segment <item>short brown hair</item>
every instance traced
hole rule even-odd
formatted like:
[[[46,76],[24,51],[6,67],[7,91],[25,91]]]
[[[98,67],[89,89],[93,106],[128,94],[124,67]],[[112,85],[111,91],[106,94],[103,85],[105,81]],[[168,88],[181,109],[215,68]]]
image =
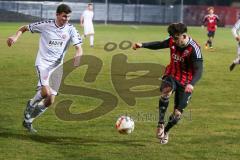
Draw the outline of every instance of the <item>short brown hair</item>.
[[[209,7],[208,6],[207,11],[213,10],[214,12],[214,7]]]
[[[168,26],[168,31],[169,35],[173,37],[177,35],[184,34],[182,33],[187,33],[187,26],[183,23],[173,23]]]
[[[88,6],[93,6],[93,3],[88,3]]]
[[[63,13],[63,12],[67,14],[71,13],[72,11],[70,7],[68,5],[64,4],[60,4],[57,8],[56,13]]]

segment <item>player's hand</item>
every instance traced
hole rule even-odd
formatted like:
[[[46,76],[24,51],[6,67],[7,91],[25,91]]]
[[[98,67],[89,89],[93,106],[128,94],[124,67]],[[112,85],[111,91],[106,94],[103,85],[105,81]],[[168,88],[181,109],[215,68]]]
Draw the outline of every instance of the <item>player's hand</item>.
[[[80,26],[83,27],[84,27],[83,23],[80,23]]]
[[[185,88],[185,92],[188,93],[192,93],[194,88],[191,84],[187,84],[187,86]]]
[[[236,39],[239,43],[240,41],[240,36],[236,37]]]
[[[74,67],[78,67],[80,64],[80,62],[81,56],[75,56],[73,60],[73,65]]]
[[[14,36],[10,36],[12,37],[8,37],[7,42],[7,44],[10,48],[17,40],[18,39]]]
[[[133,43],[132,49],[136,50],[137,49],[142,47],[142,43],[135,43],[134,45]]]

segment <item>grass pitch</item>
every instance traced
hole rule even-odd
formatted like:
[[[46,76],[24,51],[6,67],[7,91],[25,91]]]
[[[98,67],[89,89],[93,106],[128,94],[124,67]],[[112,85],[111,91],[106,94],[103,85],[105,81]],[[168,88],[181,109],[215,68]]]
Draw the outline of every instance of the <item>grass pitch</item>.
[[[199,27],[189,27],[189,34],[201,45],[204,58],[204,73],[200,82],[196,85],[191,102],[186,110],[182,121],[171,130],[168,145],[160,145],[155,137],[155,133],[158,111],[158,96],[143,98],[137,98],[136,106],[130,106],[122,100],[114,88],[111,78],[112,57],[119,54],[127,55],[129,63],[153,63],[166,65],[169,61],[169,49],[155,51],[144,49],[134,51],[130,49],[123,50],[118,47],[123,40],[145,42],[165,39],[167,35],[166,30],[167,26],[151,26],[105,25],[96,25],[95,47],[90,49],[88,39],[84,40],[83,48],[85,55],[91,55],[101,59],[103,65],[96,81],[90,83],[82,81],[87,68],[83,66],[72,72],[66,80],[67,84],[95,89],[114,95],[118,100],[117,107],[112,111],[97,118],[86,121],[63,121],[56,116],[54,106],[50,108],[34,122],[34,127],[38,130],[38,134],[29,134],[21,127],[22,116],[27,100],[33,96],[37,80],[34,63],[38,47],[38,34],[25,33],[11,49],[6,46],[6,38],[16,32],[21,23],[1,23],[0,28],[0,108],[0,159],[7,160],[40,159],[51,160],[55,159],[78,160],[120,160],[124,159],[135,160],[189,159],[199,160],[206,159],[227,160],[240,159],[240,107],[239,78],[240,68],[236,67],[233,72],[229,72],[228,67],[236,56],[236,43],[231,34],[230,28],[218,28],[214,42],[215,49],[212,51],[203,49],[206,39],[206,31]],[[60,94],[57,98],[58,102],[64,99],[74,100],[70,111],[76,114],[89,111],[93,109],[103,101],[89,97]],[[135,131],[129,135],[119,135],[114,126],[118,116],[128,114],[135,119]],[[104,47],[107,42],[113,42],[117,44],[117,48],[110,52],[105,51]],[[71,59],[75,53],[72,46],[66,56],[65,60]],[[171,101],[168,112],[168,116],[173,109],[173,101]],[[143,86],[143,90],[149,86]],[[82,34],[82,29],[78,28]]]

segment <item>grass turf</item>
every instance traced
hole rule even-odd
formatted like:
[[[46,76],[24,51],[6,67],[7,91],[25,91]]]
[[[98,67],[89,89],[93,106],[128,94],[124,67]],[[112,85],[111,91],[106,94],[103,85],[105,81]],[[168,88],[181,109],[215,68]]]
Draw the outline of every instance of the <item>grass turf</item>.
[[[136,106],[130,106],[123,101],[115,90],[111,78],[112,58],[119,54],[127,55],[129,63],[153,63],[166,65],[169,61],[169,49],[154,51],[143,49],[135,51],[130,49],[122,50],[118,47],[110,52],[105,51],[104,47],[107,42],[114,42],[118,45],[124,40],[145,42],[149,41],[162,40],[167,37],[166,26],[96,25],[95,47],[90,49],[88,39],[84,40],[83,48],[85,55],[91,55],[99,58],[104,64],[95,82],[88,83],[83,81],[83,77],[87,70],[87,66],[79,67],[64,81],[68,84],[96,89],[107,92],[118,98],[118,105],[113,111],[94,119],[86,121],[65,121],[58,118],[55,114],[54,105],[45,113],[34,122],[34,126],[39,132],[35,134],[29,134],[21,127],[22,116],[27,100],[34,95],[37,78],[34,67],[34,63],[38,47],[39,36],[35,34],[25,33],[11,49],[6,46],[6,38],[14,33],[22,23],[0,23],[0,65],[0,118],[0,159],[36,159],[101,160],[105,159],[114,160],[127,159],[131,160],[150,159],[219,159],[240,159],[240,128],[239,81],[238,83],[240,68],[236,68],[233,72],[229,72],[228,67],[236,55],[236,43],[229,28],[218,28],[214,41],[214,51],[205,50],[204,45],[207,37],[206,31],[199,27],[188,27],[189,33],[201,46],[204,58],[204,73],[200,82],[196,85],[191,102],[185,112],[184,117],[180,123],[171,130],[169,143],[165,145],[160,145],[155,137],[155,130],[158,112],[158,96],[143,98],[137,98]],[[91,110],[101,103],[101,100],[88,97],[60,94],[57,98],[57,102],[66,99],[70,99],[74,102],[71,107],[71,112],[77,114]],[[135,131],[128,136],[118,134],[114,126],[118,117],[124,114],[131,115],[135,120]],[[71,59],[74,54],[74,48],[70,47],[65,60]],[[172,111],[173,103],[171,98],[168,114]],[[150,86],[141,86],[144,91]],[[81,34],[82,29],[76,25]],[[136,78],[141,73],[136,73]]]

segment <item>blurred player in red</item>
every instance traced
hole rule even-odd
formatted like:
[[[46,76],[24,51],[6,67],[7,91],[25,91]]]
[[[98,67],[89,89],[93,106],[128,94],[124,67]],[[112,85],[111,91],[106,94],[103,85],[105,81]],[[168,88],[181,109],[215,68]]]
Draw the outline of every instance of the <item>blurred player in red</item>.
[[[203,22],[203,24],[207,26],[208,35],[207,33],[208,39],[205,45],[205,47],[207,50],[209,46],[212,49],[213,48],[212,43],[215,33],[215,32],[217,28],[217,24],[219,20],[219,17],[215,14],[214,13],[214,8],[212,7],[208,7],[207,10],[208,10],[208,14],[204,17]]]

